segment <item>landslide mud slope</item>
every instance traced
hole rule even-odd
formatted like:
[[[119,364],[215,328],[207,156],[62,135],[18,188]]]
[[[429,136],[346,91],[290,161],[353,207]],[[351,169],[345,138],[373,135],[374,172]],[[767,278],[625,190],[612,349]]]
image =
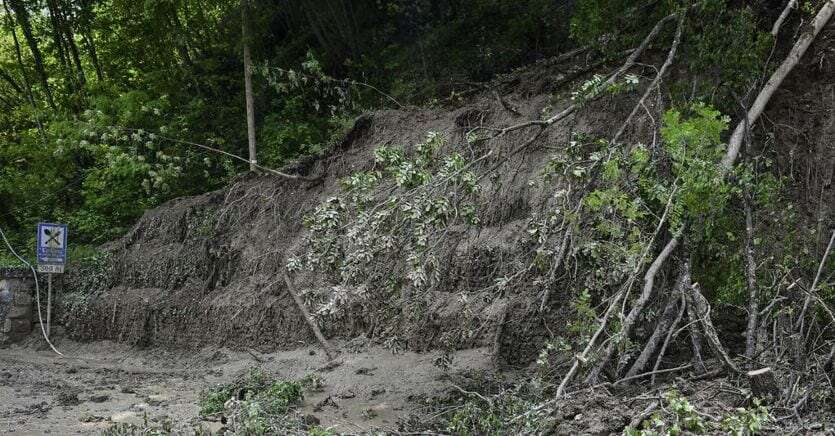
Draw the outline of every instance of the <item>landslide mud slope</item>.
[[[416,327],[404,333],[388,317],[364,307],[352,307],[343,319],[321,321],[326,336],[349,338],[362,333],[383,343],[396,333],[412,351],[442,347],[444,331],[469,328],[468,339],[454,345],[458,348],[492,346],[507,363],[529,363],[545,338],[561,335],[570,312],[556,288],[545,311],[539,311],[540,296],[546,291],[525,280],[499,293],[485,290],[532,260],[525,241],[528,221],[551,203],[555,187],[540,176],[550,154],[565,147],[574,131],[592,137],[611,137],[635,102],[635,94],[605,97],[582,108],[569,118],[547,129],[531,146],[516,154],[512,152],[538,130],[538,126],[517,130],[493,140],[470,144],[465,135],[476,126],[505,127],[559,111],[570,103],[565,82],[586,66],[581,62],[560,73],[546,62],[497,82],[493,90],[485,91],[454,107],[374,112],[359,118],[346,137],[323,156],[306,160],[288,171],[310,176],[324,176],[319,184],[268,176],[243,176],[226,189],[175,200],[145,214],[128,235],[104,247],[110,255],[99,281],[69,280],[67,290],[76,301],[65,312],[66,327],[73,338],[83,340],[113,340],[141,346],[156,345],[192,348],[211,345],[268,350],[292,348],[314,339],[287,292],[281,273],[289,255],[303,251],[303,217],[329,198],[341,194],[340,181],[348,175],[374,168],[373,150],[381,146],[401,148],[410,154],[429,132],[439,132],[446,140],[445,152],[456,150],[465,155],[482,156],[486,146],[494,152],[474,169],[479,176],[504,161],[497,171],[480,181],[479,224],[471,228],[451,228],[443,241],[440,283],[422,297],[426,313]],[[812,101],[832,90],[831,77],[808,65],[788,80],[785,88],[806,91],[802,96],[781,95],[768,113],[777,127],[781,120],[796,120],[798,114],[787,106],[801,101],[815,109],[804,122],[821,128],[799,140],[779,136],[786,143],[773,154],[778,166],[788,154],[808,156],[801,168],[784,169],[798,180],[798,192],[826,177],[833,178],[833,148],[833,99]],[[625,141],[652,143],[649,112],[657,109],[648,101],[647,111],[635,117]],[[300,289],[330,285],[315,270],[296,277]],[[407,260],[391,258],[381,267],[400,272]],[[831,184],[815,199],[833,198]],[[386,185],[375,192],[379,198],[392,191]],[[822,63],[820,68],[832,70],[832,62]]]

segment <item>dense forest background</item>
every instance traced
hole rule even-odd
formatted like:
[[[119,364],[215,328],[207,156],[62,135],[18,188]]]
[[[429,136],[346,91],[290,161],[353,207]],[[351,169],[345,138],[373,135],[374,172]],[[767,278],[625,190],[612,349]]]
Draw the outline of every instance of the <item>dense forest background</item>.
[[[245,164],[203,150],[187,142],[206,144],[237,155],[247,155],[242,50],[244,41],[251,47],[254,63],[254,88],[259,162],[276,168],[299,156],[324,150],[363,110],[417,104],[437,104],[511,69],[579,47],[591,47],[591,56],[615,58],[638,42],[659,18],[680,6],[676,1],[638,2],[619,0],[319,0],[250,1],[246,22],[242,22],[241,1],[206,0],[3,0],[0,70],[0,221],[18,245],[30,247],[33,224],[40,219],[70,223],[74,244],[97,244],[119,235],[147,209],[174,197],[208,191],[224,184],[246,169]],[[688,20],[682,59],[693,72],[706,78],[694,92],[726,112],[738,111],[730,94],[749,95],[753,84],[763,77],[762,64],[774,44],[768,29],[785,5],[777,1],[748,3],[708,0]],[[812,15],[816,5],[802,1],[800,21]],[[673,29],[666,29],[663,41],[671,41]],[[242,23],[249,29],[243,40]]]

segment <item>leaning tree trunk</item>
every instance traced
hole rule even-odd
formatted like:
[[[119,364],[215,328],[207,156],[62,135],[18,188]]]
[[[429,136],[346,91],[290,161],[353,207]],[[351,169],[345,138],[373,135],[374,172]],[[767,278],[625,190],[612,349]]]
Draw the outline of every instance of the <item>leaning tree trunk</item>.
[[[721,162],[724,171],[729,171],[733,166],[737,158],[748,126],[753,125],[762,113],[774,93],[797,64],[813,41],[830,19],[835,11],[835,0],[828,0],[822,7],[808,28],[805,28],[802,34],[797,40],[790,53],[764,86],[749,110],[747,116],[747,120],[743,119],[736,127],[729,141],[727,152]]]

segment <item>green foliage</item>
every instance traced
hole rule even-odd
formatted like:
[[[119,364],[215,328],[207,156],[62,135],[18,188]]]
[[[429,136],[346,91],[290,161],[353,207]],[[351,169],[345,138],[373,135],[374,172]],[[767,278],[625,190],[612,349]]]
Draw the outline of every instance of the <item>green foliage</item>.
[[[303,400],[303,390],[316,390],[321,388],[322,380],[314,376],[309,376],[299,381],[288,381],[275,379],[259,368],[252,368],[232,383],[213,387],[201,392],[198,402],[201,417],[222,412],[230,419],[229,427],[237,434],[248,435],[263,435],[292,432],[298,432],[302,427],[302,421],[290,413]]]
[[[459,411],[454,414],[450,420],[447,430],[453,434],[465,436],[476,435],[496,435],[503,434],[503,429],[501,420],[495,414],[490,411],[485,411],[484,408],[472,402],[467,402]]]
[[[722,158],[725,149],[721,141],[721,135],[727,128],[730,119],[711,107],[703,104],[696,104],[689,109],[690,116],[682,120],[682,113],[675,109],[668,110],[663,117],[661,132],[665,147],[673,162],[672,171],[680,186],[673,209],[674,225],[678,226],[682,221],[700,220],[707,234],[712,231],[714,217],[721,215],[731,195],[731,188],[724,180],[717,162]]]
[[[765,424],[769,422],[772,418],[767,408],[755,400],[753,408],[738,408],[732,413],[725,416],[718,422],[706,421],[695,407],[688,400],[675,391],[666,392],[664,397],[665,405],[659,412],[654,413],[650,419],[644,421],[642,429],[628,428],[624,430],[624,436],[676,436],[684,434],[712,434],[717,431],[736,436],[748,436],[758,434]]]
[[[754,400],[754,408],[737,408],[733,414],[724,417],[721,424],[722,429],[732,436],[746,436],[759,434],[764,425],[773,419],[770,414],[767,408],[757,400]]]
[[[234,386],[218,386],[204,390],[200,393],[198,401],[199,412],[201,416],[209,415],[223,411],[225,403],[231,398],[234,393]]]
[[[659,19],[674,11],[675,2],[669,1],[660,2],[656,7],[642,7],[631,0],[578,0],[575,5],[575,9],[570,21],[570,34],[572,39],[582,46],[589,46],[610,55],[626,49],[633,48],[655,24]]]
[[[759,28],[758,18],[750,5],[739,9],[730,9],[724,0],[709,0],[701,3],[701,7],[696,12],[697,19],[690,20],[686,33],[690,40],[685,46],[683,57],[694,71],[709,75],[714,83],[724,83],[729,87],[722,91],[731,90],[735,92],[744,92],[751,83],[763,73],[762,64],[773,45],[773,38],[770,33]],[[723,104],[722,109],[736,112],[738,105],[724,103],[717,99],[718,104]]]
[[[343,133],[357,110],[358,88],[351,80],[337,80],[325,74],[320,63],[311,50],[308,52],[299,70],[290,70],[265,66],[260,71],[277,93],[276,98],[272,100],[269,112],[264,118],[259,136],[261,160],[265,165],[274,167],[282,165],[289,160],[303,155],[318,154],[337,139],[336,135]]]
[[[358,301],[369,301],[366,286],[367,280],[376,276],[373,267],[376,262],[397,254],[406,256],[411,267],[401,276],[386,274],[389,278],[418,290],[424,290],[437,282],[439,269],[432,238],[454,224],[476,224],[475,202],[479,196],[476,177],[458,151],[439,156],[446,139],[441,135],[430,131],[425,141],[416,145],[411,156],[399,149],[382,146],[375,151],[375,166],[373,170],[352,175],[341,181],[343,195],[329,198],[304,219],[310,232],[306,244],[306,253],[289,258],[288,269],[308,268],[330,273],[340,285],[307,294],[309,300],[319,306],[317,313],[321,315],[338,315],[344,307]],[[374,202],[373,191],[383,186],[391,186],[394,190],[383,202]],[[379,302],[389,299],[380,295]]]
[[[299,383],[293,382],[274,381],[263,391],[254,398],[263,405],[267,413],[278,414],[286,413],[290,406],[299,401],[302,397],[302,388]]]
[[[607,85],[606,77],[595,73],[592,78],[582,83],[576,91],[572,92],[572,99],[576,104],[581,105],[605,93],[612,94],[616,94],[635,90],[639,82],[639,78],[632,74],[627,74],[622,81],[613,83]]]

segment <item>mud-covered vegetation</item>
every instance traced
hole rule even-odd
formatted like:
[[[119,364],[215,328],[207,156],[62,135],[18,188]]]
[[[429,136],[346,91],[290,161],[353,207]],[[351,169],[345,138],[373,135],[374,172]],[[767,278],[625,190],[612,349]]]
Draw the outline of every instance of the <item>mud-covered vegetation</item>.
[[[28,229],[38,220],[68,221],[80,249],[58,315],[73,338],[191,349],[214,344],[274,351],[317,340],[330,358],[339,354],[328,341],[362,338],[392,351],[439,351],[435,366],[447,372],[458,349],[488,348],[495,371],[514,371],[511,381],[486,378],[426,400],[430,412],[399,423],[398,431],[473,434],[621,432],[632,435],[728,432],[742,434],[826,426],[833,402],[835,271],[835,111],[832,0],[744,3],[719,0],[643,2],[613,0],[421,2],[330,0],[319,2],[97,2],[8,0],[0,62],[4,112],[0,140],[0,225],[19,246],[31,245]],[[205,388],[199,413],[224,415],[239,434],[314,431],[289,413],[305,388],[256,373],[235,384]],[[594,417],[601,407],[633,411]]]

